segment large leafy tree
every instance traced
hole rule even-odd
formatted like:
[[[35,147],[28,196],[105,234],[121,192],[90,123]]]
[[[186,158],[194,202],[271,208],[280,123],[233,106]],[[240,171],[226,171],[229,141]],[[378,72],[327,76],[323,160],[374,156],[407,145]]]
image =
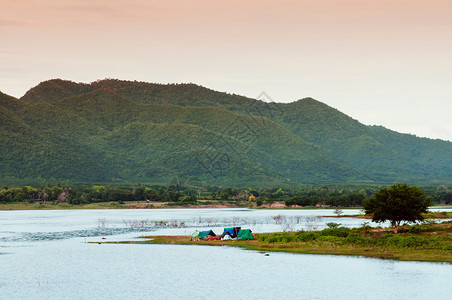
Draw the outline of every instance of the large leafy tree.
[[[418,186],[411,186],[405,183],[402,184],[398,183],[388,188],[383,188],[376,192],[374,197],[364,201],[365,214],[372,214],[372,221],[379,223],[387,221],[390,221],[396,234],[402,221],[412,223],[423,220],[422,213],[426,212],[428,207],[431,203],[431,199],[426,197],[424,192]]]

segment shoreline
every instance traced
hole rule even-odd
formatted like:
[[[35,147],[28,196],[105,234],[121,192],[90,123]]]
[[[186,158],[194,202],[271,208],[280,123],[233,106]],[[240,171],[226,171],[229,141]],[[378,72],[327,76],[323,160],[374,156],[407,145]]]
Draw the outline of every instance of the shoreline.
[[[0,203],[0,211],[25,210],[79,210],[102,209],[187,209],[230,209],[234,208],[264,210],[275,210],[275,212],[282,209],[293,210],[312,210],[335,209],[335,207],[285,207],[279,206],[280,202],[276,202],[278,206],[264,205],[259,207],[253,206],[228,203],[217,203],[190,205],[168,205],[168,202],[142,202],[127,202],[123,204],[119,204],[118,202],[101,202],[78,205],[74,205],[66,203],[54,203],[50,202],[42,203],[25,203],[21,202],[17,203],[10,203],[4,204]],[[431,212],[424,215],[425,219],[448,219],[452,218],[452,212]],[[371,220],[371,217],[363,214],[357,214],[355,215],[344,215],[322,216],[319,217],[332,218],[351,218]],[[358,209],[362,209],[362,207],[341,207],[340,210]],[[452,208],[452,206],[434,206],[434,207],[447,209]],[[206,201],[213,202],[210,200],[204,200]]]
[[[0,211],[13,210],[54,210],[77,209],[163,209],[201,209],[236,208],[267,209],[279,210],[284,209],[298,210],[315,209],[335,209],[332,207],[286,207],[280,202],[276,202],[272,204],[265,204],[258,207],[254,205],[250,206],[248,202],[230,203],[226,203],[215,200],[198,200],[198,203],[194,205],[192,204],[179,205],[168,202],[153,202],[139,201],[127,202],[120,204],[117,202],[98,202],[94,203],[73,205],[66,202],[51,202],[29,203],[22,202],[8,203],[4,204],[0,203]],[[362,209],[362,207],[344,207],[343,209]],[[204,202],[209,202],[209,204],[201,204]]]
[[[262,252],[276,252],[301,254],[360,256],[374,258],[407,261],[434,262],[452,264],[452,243],[449,239],[452,235],[452,221],[444,223],[438,223],[426,225],[415,225],[419,232],[413,233],[405,233],[393,234],[391,229],[371,229],[365,228],[350,230],[349,237],[343,237],[323,235],[325,231],[264,233],[255,234],[255,239],[247,241],[237,240],[230,240],[226,241],[218,240],[206,241],[208,240],[192,241],[190,236],[150,236],[138,237],[144,241],[97,242],[100,244],[106,243],[125,244],[157,244],[180,245],[215,246],[228,246]]]

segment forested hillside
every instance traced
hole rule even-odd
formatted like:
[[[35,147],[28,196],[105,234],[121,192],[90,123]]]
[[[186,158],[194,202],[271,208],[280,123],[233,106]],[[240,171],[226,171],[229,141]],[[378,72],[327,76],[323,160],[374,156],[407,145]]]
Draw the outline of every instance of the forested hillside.
[[[35,178],[88,182],[143,182],[164,183],[176,178],[185,178],[193,182],[226,185],[268,185],[279,184],[357,182],[391,182],[395,181],[440,182],[452,180],[452,143],[401,134],[381,127],[364,125],[342,113],[316,100],[308,98],[287,104],[269,103],[240,96],[218,92],[192,84],[166,85],[108,79],[87,84],[77,83],[57,79],[44,82],[31,89],[19,100],[0,93],[0,180],[12,179],[25,181]]]

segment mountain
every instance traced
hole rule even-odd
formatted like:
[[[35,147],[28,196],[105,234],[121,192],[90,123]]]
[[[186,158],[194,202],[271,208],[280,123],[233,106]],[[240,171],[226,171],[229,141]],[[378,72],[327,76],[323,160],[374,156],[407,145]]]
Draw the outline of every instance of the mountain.
[[[215,91],[193,84],[173,84],[167,85],[109,79],[86,84],[56,79],[43,82],[31,89],[20,100],[0,92],[0,137],[2,141],[0,148],[0,179],[26,180],[32,178],[93,182],[143,182],[164,183],[182,177],[194,182],[223,185],[267,185],[289,183],[382,183],[398,181],[432,182],[450,180],[452,176],[452,142],[427,139],[399,133],[377,126],[366,126],[333,108],[311,98],[302,99],[292,103],[266,103],[262,101]]]

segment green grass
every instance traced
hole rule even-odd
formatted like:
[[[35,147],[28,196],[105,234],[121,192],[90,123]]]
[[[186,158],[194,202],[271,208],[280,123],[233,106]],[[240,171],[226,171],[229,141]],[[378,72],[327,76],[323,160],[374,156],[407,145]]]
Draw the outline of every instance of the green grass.
[[[174,244],[187,245],[232,246],[250,250],[269,252],[282,252],[312,254],[344,255],[361,256],[408,261],[423,261],[452,263],[452,221],[439,224],[429,224],[404,227],[405,233],[394,234],[391,229],[373,229],[366,227],[356,229],[340,228],[309,232],[287,232],[255,234],[255,240],[247,241],[234,240],[230,241],[192,241],[189,236],[154,236],[142,237],[144,241],[125,241],[120,243]]]
[[[452,218],[452,212],[429,212],[422,214],[425,219],[447,219]],[[356,215],[328,216],[322,216],[324,217],[335,218],[350,217],[360,219],[371,219],[373,218],[369,215],[358,214]]]

